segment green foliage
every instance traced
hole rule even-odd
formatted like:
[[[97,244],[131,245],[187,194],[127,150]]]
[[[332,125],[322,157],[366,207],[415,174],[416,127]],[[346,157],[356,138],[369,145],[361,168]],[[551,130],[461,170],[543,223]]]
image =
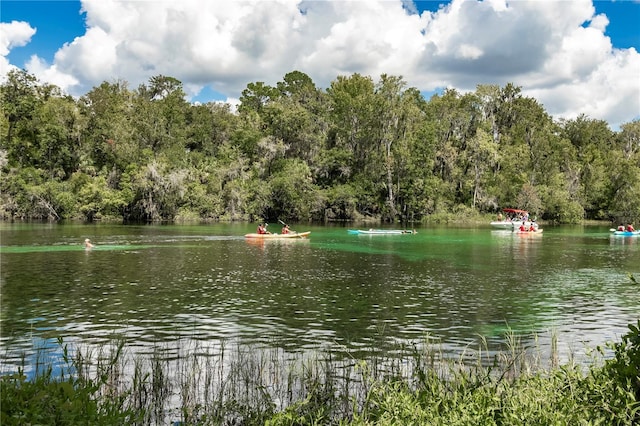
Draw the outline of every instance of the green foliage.
[[[326,208],[325,211],[329,219],[338,220],[352,220],[356,217],[357,209],[357,200],[355,190],[349,185],[341,185],[330,188],[327,192]]]
[[[261,113],[264,107],[279,97],[280,93],[277,89],[268,85],[264,84],[264,82],[257,82],[255,83],[249,83],[242,93],[240,98],[241,104],[239,108],[240,112],[247,112],[251,111]]]
[[[110,187],[105,176],[92,177],[79,171],[74,174],[69,182],[73,188],[75,194],[77,194],[76,205],[84,220],[91,221],[96,219],[113,218],[121,217],[128,201],[125,197],[126,191],[119,191]]]
[[[640,318],[636,324],[628,324],[629,332],[622,337],[620,342],[610,343],[609,346],[614,352],[614,359],[607,360],[603,370],[603,374],[612,379],[614,390],[607,392],[610,396],[609,402],[611,406],[605,407],[611,412],[619,412],[624,409],[629,410],[632,418],[623,417],[620,424],[623,424],[630,420],[636,423],[640,422]]]
[[[135,359],[131,368],[122,342],[99,349],[97,353],[77,354],[71,359],[63,347],[63,358],[68,367],[57,377],[47,364],[31,379],[27,379],[21,368],[17,373],[0,375],[0,424],[5,425],[44,424],[60,425],[165,424],[173,414],[185,425],[234,424],[259,425],[394,425],[403,424],[455,425],[574,424],[605,425],[633,425],[639,421],[640,319],[620,341],[608,345],[613,351],[613,357],[605,358],[603,366],[595,360],[585,373],[581,367],[571,364],[547,368],[528,348],[520,347],[516,335],[509,350],[497,355],[490,366],[486,366],[479,351],[477,360],[445,360],[428,339],[423,347],[399,345],[392,358],[374,356],[354,363],[351,355],[326,352],[315,358],[294,357],[275,348],[271,354],[239,346],[231,353],[202,353],[170,359],[178,365],[171,365],[162,351]],[[167,410],[167,404],[177,404],[180,412]],[[215,361],[216,356],[232,360],[224,363]]]
[[[546,213],[544,217],[549,220],[559,223],[572,224],[579,223],[584,217],[584,211],[581,205],[576,201],[564,199],[555,199],[553,204],[548,205]]]
[[[332,418],[334,417],[332,412],[338,404],[335,392],[331,382],[324,382],[322,378],[317,376],[313,373],[307,371],[307,375],[305,378],[306,396],[302,399],[295,402],[282,411],[274,414],[271,418],[266,420],[265,426],[306,425],[322,425],[330,423]]]
[[[277,171],[273,172],[269,181],[271,190],[271,195],[272,205],[270,217],[280,217],[295,221],[308,220],[312,217],[316,189],[312,182],[310,170],[306,163],[299,160],[284,160],[276,167]]]
[[[77,389],[73,380],[63,381],[56,381],[51,378],[52,374],[50,369],[45,376],[39,376],[32,382],[26,380],[26,376],[21,373],[0,377],[0,390],[2,410],[2,416],[0,420],[3,425],[42,424],[68,424],[81,423],[91,420],[96,420],[97,402],[91,398],[92,394],[90,389]]]
[[[183,203],[186,192],[186,183],[189,178],[188,170],[172,168],[166,161],[153,161],[129,176],[132,191],[135,195],[132,203],[128,207],[132,213],[128,219],[132,220],[141,219],[149,221],[173,220]]]
[[[621,132],[612,132],[604,122],[583,116],[555,123],[535,99],[524,97],[519,87],[480,85],[474,93],[461,94],[451,89],[426,101],[417,89],[408,87],[402,77],[383,74],[378,80],[357,74],[337,77],[326,90],[319,90],[309,76],[297,70],[287,74],[273,87],[260,82],[248,83],[236,113],[228,104],[189,105],[181,82],[170,76],[156,76],[133,91],[122,81],[103,83],[75,101],[54,86],[41,84],[25,71],[13,71],[0,86],[0,100],[3,113],[0,117],[0,166],[2,170],[2,215],[11,218],[82,219],[119,218],[129,221],[234,220],[285,216],[292,220],[319,220],[371,218],[392,222],[399,220],[446,220],[460,204],[485,215],[507,205],[527,208],[541,220],[572,224],[585,219],[640,220],[640,121],[623,124]]]
[[[12,169],[6,179],[3,179],[1,188],[4,207],[11,216],[23,219],[43,219],[56,220],[68,217],[73,214],[76,203],[76,196],[72,191],[70,183],[47,178],[41,169],[26,167],[18,169]]]
[[[639,406],[632,393],[605,374],[597,367],[593,367],[589,375],[585,376],[578,367],[568,365],[547,373],[522,374],[510,382],[490,376],[478,376],[462,370],[451,371],[446,379],[440,378],[428,371],[417,389],[413,389],[404,382],[394,381],[379,383],[370,390],[364,410],[354,415],[353,425],[431,424],[435,425],[468,424],[498,425],[507,424],[534,424],[538,425],[567,424],[629,425],[638,419]]]
[[[88,379],[71,376],[56,377],[50,367],[30,380],[20,371],[14,374],[0,376],[0,422],[3,426],[22,425],[70,425],[81,424],[100,425],[133,424],[143,416],[144,412],[137,412],[124,406],[125,397],[119,396],[108,397],[101,393],[106,385],[106,375],[97,380]]]
[[[524,184],[522,188],[516,199],[516,205],[520,208],[526,210],[534,217],[538,216],[542,213],[543,205],[542,201],[539,196],[537,190],[535,186],[528,184]]]

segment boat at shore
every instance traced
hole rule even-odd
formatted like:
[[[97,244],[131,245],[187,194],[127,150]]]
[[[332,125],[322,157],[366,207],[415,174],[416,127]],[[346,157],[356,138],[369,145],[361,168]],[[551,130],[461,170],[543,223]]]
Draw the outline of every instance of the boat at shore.
[[[245,234],[245,238],[256,239],[296,239],[305,238],[309,236],[311,232],[307,231],[305,232],[292,232],[285,234],[270,233],[266,234],[253,233]]]
[[[532,226],[537,227],[537,223],[533,220],[530,220],[528,211],[519,209],[508,208],[504,208],[502,211],[504,212],[504,216],[500,215],[502,217],[498,220],[490,222],[490,224],[493,228],[500,229],[509,229],[513,230],[519,228],[523,223],[528,228]]]
[[[418,232],[414,230],[406,230],[384,229],[379,229],[357,230],[353,230],[351,229],[347,231],[350,234],[373,235],[390,235],[411,234],[415,234]]]

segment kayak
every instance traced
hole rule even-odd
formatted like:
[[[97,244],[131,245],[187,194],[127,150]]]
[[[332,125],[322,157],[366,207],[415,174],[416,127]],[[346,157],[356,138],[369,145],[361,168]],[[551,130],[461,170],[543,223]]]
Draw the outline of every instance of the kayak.
[[[613,232],[613,235],[620,236],[640,236],[640,230],[634,231],[617,231],[617,230]]]
[[[522,236],[533,235],[538,235],[542,234],[543,230],[544,229],[538,229],[534,231],[523,231],[517,230],[513,231],[514,233]]]
[[[410,234],[414,234],[418,232],[414,230],[396,230],[374,229],[370,229],[368,230],[348,230],[349,235],[350,234],[375,235],[389,235]]]
[[[305,232],[293,232],[286,234],[279,234],[275,233],[269,234],[263,234],[253,233],[245,234],[245,238],[262,239],[289,239],[304,238],[310,235],[310,231]]]

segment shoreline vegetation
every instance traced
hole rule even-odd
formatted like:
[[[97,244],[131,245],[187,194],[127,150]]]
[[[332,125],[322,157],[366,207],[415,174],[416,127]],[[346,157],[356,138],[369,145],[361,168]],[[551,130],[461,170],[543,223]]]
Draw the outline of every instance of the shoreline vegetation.
[[[228,220],[195,218],[191,217],[185,218],[176,218],[170,221],[144,222],[127,222],[117,217],[105,217],[88,222],[81,219],[66,219],[62,220],[34,219],[0,218],[0,223],[35,223],[84,224],[120,224],[124,225],[131,224],[160,224],[169,223],[179,225],[189,225],[223,223],[256,223],[252,221],[236,221]],[[455,213],[442,213],[434,214],[424,218],[419,222],[392,222],[387,224],[406,225],[448,225],[489,226],[490,222],[496,219],[496,214],[474,212],[463,215]],[[360,225],[374,224],[379,225],[385,223],[381,217],[368,217],[370,218],[328,220],[320,222],[310,221],[295,222],[291,221],[290,224],[298,225],[305,224],[316,224],[320,225],[331,223],[336,224],[343,223],[355,226]],[[604,219],[583,219],[567,225],[590,226],[603,226],[610,227],[617,223]],[[541,225],[555,224],[554,222],[535,219]],[[262,220],[258,222],[266,222]]]
[[[279,218],[291,223],[371,220],[387,223],[418,223],[499,212],[504,206],[526,210],[533,216],[553,224],[575,224],[584,219],[627,223],[640,220],[640,120],[622,124],[619,131],[612,131],[606,122],[581,115],[573,119],[554,120],[536,99],[524,96],[518,86],[478,85],[474,92],[463,93],[448,89],[427,99],[400,76],[382,74],[378,79],[358,74],[336,77],[327,88],[320,88],[303,72],[291,71],[273,86],[260,82],[248,82],[237,106],[217,103],[195,104],[188,102],[181,81],[161,74],[132,90],[126,81],[104,82],[76,99],[63,93],[58,86],[42,83],[25,70],[13,70],[0,85],[0,219],[82,220],[89,222],[118,218],[127,223],[197,221],[274,221]]]
[[[239,345],[210,348],[198,347],[168,356],[162,348],[155,348],[151,353],[134,355],[128,352],[123,341],[113,341],[94,350],[72,351],[59,339],[63,368],[54,369],[50,362],[39,361],[27,377],[25,360],[17,372],[0,372],[0,422],[3,426],[33,424],[150,425],[154,424],[191,425],[396,425],[411,424],[456,425],[585,424],[634,425],[640,420],[640,325],[639,319],[619,341],[595,348],[588,367],[569,360],[565,365],[558,362],[556,336],[552,337],[552,349],[546,353],[535,347],[524,347],[516,334],[507,330],[507,347],[498,353],[489,353],[484,342],[456,359],[446,359],[438,348],[438,342],[427,338],[420,344],[399,345],[393,353],[356,357],[342,350],[325,349],[310,355],[288,352],[281,348],[256,348]]]

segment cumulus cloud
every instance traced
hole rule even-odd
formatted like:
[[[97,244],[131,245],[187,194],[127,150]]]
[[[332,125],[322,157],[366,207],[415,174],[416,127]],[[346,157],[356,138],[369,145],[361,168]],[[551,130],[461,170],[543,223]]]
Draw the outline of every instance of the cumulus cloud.
[[[605,15],[596,15],[592,0],[555,1],[455,0],[435,12],[418,12],[415,4],[407,0],[328,1],[304,0],[245,0],[218,2],[202,0],[183,0],[178,2],[97,0],[82,0],[87,29],[84,34],[60,47],[51,65],[33,57],[29,66],[40,79],[47,79],[76,95],[85,93],[103,81],[126,80],[134,87],[159,74],[177,77],[194,96],[205,86],[236,100],[248,83],[260,81],[273,85],[291,70],[306,72],[319,87],[327,87],[338,75],[363,74],[377,79],[383,73],[403,76],[409,86],[427,92],[446,87],[453,87],[463,92],[475,90],[477,84],[520,85],[525,95],[535,97],[556,117],[572,118],[582,113],[607,121],[614,127],[637,118],[640,111],[640,54],[634,49],[615,50],[605,32],[609,22]],[[0,43],[4,58],[9,49],[30,40],[29,26],[2,28]]]
[[[10,23],[0,23],[0,55],[7,56],[11,48],[25,45],[30,41],[32,36],[37,32],[27,22],[13,21]]]
[[[6,57],[12,48],[17,47],[24,46],[29,43],[36,30],[27,23],[18,21],[13,21],[10,23],[0,23],[0,76],[4,76],[12,69],[18,68],[14,65],[10,64]]]

